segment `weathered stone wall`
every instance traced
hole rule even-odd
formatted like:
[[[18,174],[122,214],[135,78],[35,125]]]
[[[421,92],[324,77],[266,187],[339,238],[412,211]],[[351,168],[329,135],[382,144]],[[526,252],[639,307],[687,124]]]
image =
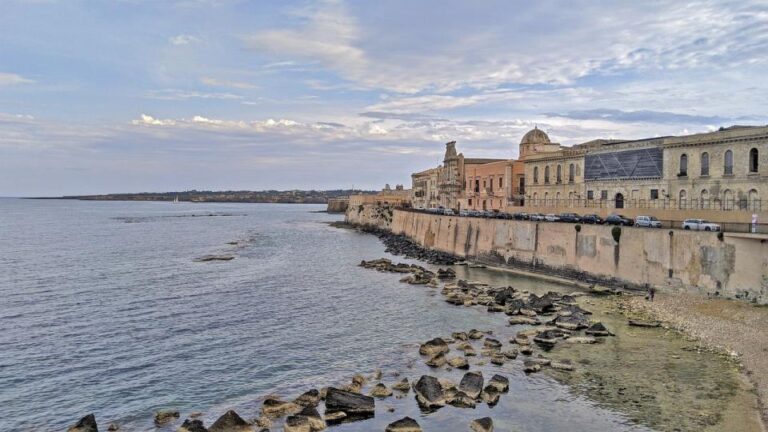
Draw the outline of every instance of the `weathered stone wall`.
[[[329,199],[327,206],[327,212],[332,213],[345,213],[349,205],[349,198],[337,198],[335,199]]]
[[[760,235],[725,233],[721,241],[716,233],[693,232],[661,229],[622,228],[619,243],[614,240],[610,227],[586,225],[577,233],[573,224],[441,216],[415,212],[395,210],[390,221],[372,209],[364,209],[358,214],[352,208],[347,214],[347,221],[375,226],[408,236],[424,246],[491,264],[525,268],[590,281],[639,288],[649,284],[666,291],[685,290],[768,303],[768,245]]]
[[[358,204],[349,206],[345,214],[345,221],[352,224],[381,229],[390,230],[392,221],[394,216],[394,210],[389,206],[382,206],[374,204]]]

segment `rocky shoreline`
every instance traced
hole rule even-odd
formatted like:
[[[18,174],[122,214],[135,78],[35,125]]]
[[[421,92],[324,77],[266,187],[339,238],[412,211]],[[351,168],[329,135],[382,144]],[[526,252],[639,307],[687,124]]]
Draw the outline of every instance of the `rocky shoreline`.
[[[588,350],[597,349],[608,339],[618,339],[613,329],[592,317],[592,312],[583,307],[579,297],[595,298],[606,294],[602,292],[564,294],[552,291],[540,295],[510,286],[496,286],[458,278],[453,268],[438,268],[433,270],[414,264],[394,263],[387,258],[359,262],[362,268],[398,275],[402,283],[439,291],[446,303],[459,307],[483,307],[487,313],[503,318],[515,332],[509,336],[501,337],[489,330],[472,329],[436,335],[418,345],[418,352],[424,365],[435,372],[454,370],[461,373],[461,379],[456,381],[432,373],[404,376],[399,371],[384,374],[380,369],[368,375],[355,374],[349,382],[327,387],[309,389],[294,398],[283,398],[272,395],[265,397],[257,416],[247,420],[231,409],[206,428],[198,413],[189,413],[183,418],[179,411],[157,411],[154,416],[154,424],[160,428],[182,432],[265,432],[271,430],[283,430],[287,432],[315,432],[346,422],[363,422],[375,416],[378,403],[389,398],[404,399],[411,395],[421,413],[431,413],[447,406],[470,410],[481,405],[495,407],[509,390],[510,378],[503,373],[492,373],[488,380],[481,369],[506,365],[526,375],[547,371],[558,374],[575,374],[583,364],[560,355],[550,355],[555,347],[582,348]],[[389,253],[446,265],[461,263],[449,255],[426,250],[405,238],[386,232],[374,231],[385,244]],[[492,417],[473,418],[469,414],[463,424],[455,424],[454,430],[492,431],[495,425]],[[385,432],[414,432],[423,430],[416,419],[405,416],[385,426]],[[660,324],[655,316],[630,314],[624,324],[654,332]],[[67,432],[94,432],[98,430],[95,415],[89,414],[72,427]],[[120,431],[119,424],[109,424],[107,431]],[[620,302],[626,296],[614,295]],[[390,405],[386,411],[395,411]]]

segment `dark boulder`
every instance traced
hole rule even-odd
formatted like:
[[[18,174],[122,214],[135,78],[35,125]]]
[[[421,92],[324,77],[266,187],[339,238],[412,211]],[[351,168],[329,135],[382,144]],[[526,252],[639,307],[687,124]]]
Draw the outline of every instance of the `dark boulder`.
[[[413,419],[409,417],[405,417],[401,419],[387,425],[384,432],[421,432],[422,430],[417,422]]]
[[[422,408],[430,409],[437,408],[444,406],[446,402],[443,393],[442,388],[437,378],[433,377],[434,376],[423,375],[414,386],[414,393],[415,391],[417,401]]]
[[[88,414],[82,418],[73,426],[67,429],[67,432],[98,432],[98,429],[94,414]]]
[[[301,395],[294,400],[295,404],[305,407],[310,406],[318,406],[320,399],[320,392],[316,389],[311,389]]]
[[[201,420],[193,419],[186,419],[178,430],[177,432],[208,432],[208,429],[205,428],[203,423]]]
[[[493,432],[494,428],[493,427],[493,422],[490,417],[487,417],[474,420],[470,423],[470,427],[473,432]]]
[[[233,410],[229,410],[215,421],[209,428],[209,432],[242,432],[249,430],[250,424],[243,419]]]
[[[613,335],[601,322],[596,322],[589,327],[585,331],[586,334],[594,336],[598,336],[602,337],[607,336],[611,336]]]
[[[494,294],[494,302],[499,305],[506,305],[508,301],[512,300],[514,297],[516,292],[514,288],[510,287],[505,287],[507,288],[503,288]]]
[[[481,372],[477,371],[478,372],[467,372],[463,377],[459,385],[459,389],[474,399],[477,399],[480,395],[482,391],[484,383],[483,376]]]
[[[345,412],[348,416],[355,415],[361,415],[374,414],[375,410],[375,401],[373,397],[363,395],[333,388],[328,389],[325,400],[326,412]]]
[[[509,388],[509,379],[503,376],[496,374],[489,380],[488,385],[496,388],[500,392],[507,392]]]
[[[575,313],[565,316],[559,316],[552,320],[551,323],[558,327],[563,328],[569,330],[576,330],[589,327],[589,321],[585,315],[580,313]]]
[[[310,432],[312,431],[310,423],[308,417],[297,415],[287,417],[285,422],[283,432]]]

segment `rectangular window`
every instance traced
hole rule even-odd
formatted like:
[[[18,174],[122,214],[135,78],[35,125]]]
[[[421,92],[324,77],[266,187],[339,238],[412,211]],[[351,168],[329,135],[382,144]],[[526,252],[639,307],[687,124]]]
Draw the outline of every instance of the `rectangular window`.
[[[654,200],[658,199],[658,189],[651,189],[650,192],[650,199]]]
[[[502,188],[503,187],[503,183],[502,182],[503,178],[501,176],[499,179],[499,188]]]
[[[608,198],[608,191],[606,190],[602,190],[601,193],[601,200],[607,200]]]
[[[472,199],[468,199],[468,206],[472,206]]]
[[[587,199],[589,200],[593,200],[594,198],[594,194],[592,190],[588,190],[590,191],[587,191]]]

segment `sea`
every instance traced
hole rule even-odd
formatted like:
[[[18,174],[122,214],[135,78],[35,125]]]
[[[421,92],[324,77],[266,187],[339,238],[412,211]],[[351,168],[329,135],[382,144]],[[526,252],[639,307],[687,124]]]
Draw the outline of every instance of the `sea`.
[[[85,414],[94,413],[102,431],[113,421],[126,431],[173,431],[194,411],[208,425],[230,408],[247,420],[257,417],[263,399],[272,394],[289,400],[310,389],[348,384],[355,373],[370,377],[378,369],[385,384],[430,374],[460,382],[464,370],[430,370],[418,354],[418,344],[432,338],[475,328],[495,332],[501,340],[513,333],[502,314],[488,314],[483,307],[456,307],[445,303],[438,290],[399,282],[400,275],[360,268],[359,261],[387,257],[399,262],[417,262],[388,254],[376,236],[329,225],[344,216],[325,213],[322,205],[79,201],[0,198],[0,431],[63,431]],[[473,418],[492,416],[498,430],[539,431],[642,431],[654,429],[631,413],[585,392],[549,373],[525,375],[519,359],[499,367],[476,360],[487,381],[495,373],[509,377],[511,389],[494,408],[480,403],[473,409],[447,407],[431,413],[420,412],[412,393],[378,400],[374,419],[335,426],[334,431],[383,431],[387,424],[406,415],[416,419],[425,430],[465,431]],[[502,272],[456,266],[459,277],[537,292],[575,290]],[[152,414],[158,410],[179,410],[179,421],[157,429]],[[229,260],[199,261],[209,255],[233,257]]]

